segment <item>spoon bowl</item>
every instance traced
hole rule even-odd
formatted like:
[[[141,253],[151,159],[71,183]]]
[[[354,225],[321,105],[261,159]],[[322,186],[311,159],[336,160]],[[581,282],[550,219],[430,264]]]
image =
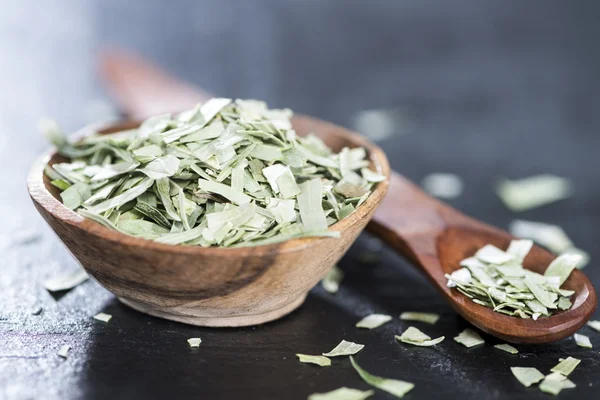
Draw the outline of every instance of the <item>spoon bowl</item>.
[[[388,181],[379,183],[371,195],[354,213],[328,228],[340,232],[341,238],[301,238],[275,244],[252,247],[226,248],[172,245],[163,244],[126,235],[84,218],[61,203],[58,189],[53,187],[43,171],[45,165],[67,160],[52,150],[39,158],[32,167],[28,179],[28,190],[36,208],[86,271],[124,303],[138,310],[155,316],[196,325],[217,327],[255,325],[282,317],[302,304],[308,292],[344,254],[368,222],[387,192]],[[323,139],[328,146],[337,151],[345,146],[366,148],[373,169],[389,178],[390,170],[386,156],[378,147],[346,129],[309,117],[295,116],[292,124],[300,136],[311,132]],[[83,130],[79,135],[97,131],[106,134],[137,127],[140,123],[124,122],[101,128],[93,127]]]
[[[469,217],[424,193],[413,184],[396,173],[391,172],[389,193],[380,205],[367,229],[378,235],[421,269],[454,309],[469,322],[483,331],[512,343],[545,343],[559,340],[573,334],[587,322],[595,310],[597,302],[595,290],[587,277],[580,270],[574,270],[561,288],[574,290],[575,294],[571,297],[572,307],[565,311],[558,312],[549,317],[536,320],[509,316],[477,304],[455,289],[448,288],[446,275],[458,269],[460,261],[474,255],[476,251],[488,243],[505,250],[512,239],[517,239],[506,232]],[[524,268],[542,274],[556,256],[535,244],[524,261]]]

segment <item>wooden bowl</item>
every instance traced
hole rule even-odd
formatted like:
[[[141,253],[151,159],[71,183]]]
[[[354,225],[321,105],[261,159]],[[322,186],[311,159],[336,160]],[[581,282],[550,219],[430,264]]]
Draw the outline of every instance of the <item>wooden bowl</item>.
[[[386,156],[380,148],[344,128],[309,117],[295,116],[292,124],[299,135],[314,133],[337,152],[344,146],[353,147],[362,146],[366,148],[374,169],[385,175],[388,179],[378,184],[369,198],[351,215],[328,228],[341,233],[341,238],[308,238],[296,239],[277,244],[240,248],[204,248],[196,246],[167,245],[126,235],[84,218],[63,206],[58,191],[43,173],[44,165],[67,161],[53,150],[38,159],[31,168],[28,179],[28,190],[36,208],[66,246],[90,275],[127,305],[144,313],[167,319],[195,325],[216,327],[254,325],[277,319],[291,312],[302,304],[308,292],[344,254],[368,222],[387,191],[390,171]],[[106,134],[137,127],[140,123],[124,122],[92,130]]]

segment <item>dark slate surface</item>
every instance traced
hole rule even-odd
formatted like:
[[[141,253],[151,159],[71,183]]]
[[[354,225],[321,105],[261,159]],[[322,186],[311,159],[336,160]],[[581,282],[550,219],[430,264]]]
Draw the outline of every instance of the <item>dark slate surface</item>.
[[[43,290],[42,280],[77,267],[75,263],[36,213],[26,196],[24,181],[30,162],[46,145],[34,128],[40,116],[52,115],[70,130],[111,112],[94,72],[94,52],[109,43],[136,50],[179,75],[219,94],[260,98],[348,126],[355,111],[377,107],[401,107],[410,120],[410,132],[380,141],[396,170],[417,181],[429,172],[456,172],[466,180],[466,192],[452,205],[478,218],[504,228],[515,217],[561,224],[577,245],[591,253],[593,262],[585,272],[600,286],[598,231],[600,225],[599,96],[598,6],[592,2],[536,1],[268,1],[152,1],[93,0],[42,2],[23,0],[3,3],[0,18],[0,162],[3,180],[0,198],[0,399],[148,398],[303,399],[311,392],[330,390],[342,385],[366,389],[346,359],[334,360],[334,366],[322,369],[297,363],[293,354],[326,352],[343,338],[367,345],[356,359],[372,373],[412,381],[417,386],[407,399],[440,397],[472,399],[547,398],[535,388],[524,389],[510,374],[509,366],[535,366],[545,373],[563,356],[581,357],[582,365],[570,376],[579,388],[561,393],[560,398],[598,398],[600,392],[599,351],[577,348],[572,339],[544,346],[520,346],[518,357],[493,350],[491,337],[485,346],[468,350],[450,339],[467,326],[407,262],[365,235],[360,238],[340,264],[347,276],[338,295],[332,296],[316,287],[300,310],[275,323],[245,329],[201,329],[144,316],[119,304],[112,295],[92,281],[57,297]],[[517,215],[504,208],[491,190],[491,181],[500,176],[519,178],[544,171],[572,178],[576,191],[572,199]],[[433,349],[412,348],[394,342],[393,335],[408,326],[398,320],[374,331],[359,331],[352,326],[361,317],[374,311],[396,315],[405,310],[441,312],[441,321],[433,327],[419,326],[433,336],[446,335],[447,341]],[[369,250],[380,256],[377,263],[360,263],[361,254]],[[90,318],[100,310],[114,315],[107,325]],[[204,339],[200,349],[191,350],[185,341],[195,335]],[[55,354],[63,343],[74,347],[66,361]],[[596,347],[600,347],[600,334],[584,327]],[[30,314],[38,305],[44,309],[39,317]],[[373,399],[392,398],[381,391]]]

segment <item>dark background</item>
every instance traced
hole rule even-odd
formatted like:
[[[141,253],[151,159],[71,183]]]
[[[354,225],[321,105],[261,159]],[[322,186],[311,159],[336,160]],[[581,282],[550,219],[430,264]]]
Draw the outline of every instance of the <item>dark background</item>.
[[[600,166],[600,95],[599,6],[593,1],[329,1],[321,0],[223,1],[21,0],[0,2],[0,294],[0,399],[148,398],[303,399],[309,394],[344,386],[367,389],[346,359],[336,359],[328,369],[298,363],[294,353],[317,354],[332,349],[342,338],[367,344],[356,360],[371,373],[416,383],[409,400],[440,397],[469,399],[548,398],[535,388],[524,389],[511,375],[509,366],[533,366],[545,373],[568,354],[583,360],[571,378],[579,387],[561,392],[560,398],[598,398],[600,391],[600,333],[583,328],[596,347],[592,350],[578,348],[571,339],[545,346],[517,346],[522,352],[517,357],[491,348],[498,341],[486,335],[487,345],[469,350],[451,340],[466,324],[407,262],[364,234],[340,263],[347,275],[336,297],[315,288],[302,308],[282,320],[259,327],[236,329],[204,329],[150,318],[120,305],[110,293],[91,281],[57,297],[43,289],[43,280],[76,268],[75,262],[38,216],[26,195],[25,180],[29,164],[47,145],[35,129],[40,116],[53,116],[68,130],[115,114],[96,76],[96,51],[111,45],[138,52],[177,75],[221,96],[265,98],[271,106],[285,106],[350,127],[358,110],[388,107],[401,109],[406,123],[398,126],[396,134],[379,141],[396,170],[416,181],[431,172],[454,172],[466,180],[465,193],[451,204],[471,215],[504,228],[516,217],[561,225],[578,246],[590,252],[593,260],[584,272],[599,286]],[[517,215],[506,209],[491,190],[497,177],[519,178],[539,173],[554,173],[574,180],[574,198]],[[374,311],[396,315],[408,310],[441,312],[443,318],[434,326],[415,324],[434,337],[445,335],[448,339],[434,348],[414,348],[394,342],[393,336],[409,326],[397,319],[374,332],[355,329],[356,320]],[[107,325],[90,318],[101,310],[114,316]],[[66,361],[55,355],[63,343],[73,347]],[[190,349],[185,339],[198,336],[204,341],[199,349]],[[378,255],[378,262],[364,263],[367,250]],[[379,390],[372,399],[392,398]],[[30,315],[37,306],[44,308],[40,316]]]

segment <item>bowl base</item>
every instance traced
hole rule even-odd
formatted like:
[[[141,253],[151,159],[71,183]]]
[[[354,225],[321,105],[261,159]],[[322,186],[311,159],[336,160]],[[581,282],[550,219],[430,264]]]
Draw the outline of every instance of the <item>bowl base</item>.
[[[280,318],[290,313],[302,305],[306,297],[307,293],[305,293],[279,308],[265,312],[256,314],[245,314],[219,317],[203,315],[201,307],[194,316],[194,310],[191,309],[184,314],[170,312],[169,309],[157,309],[143,303],[118,297],[122,303],[140,312],[160,318],[198,326],[213,327],[239,327],[256,325],[266,323]]]

